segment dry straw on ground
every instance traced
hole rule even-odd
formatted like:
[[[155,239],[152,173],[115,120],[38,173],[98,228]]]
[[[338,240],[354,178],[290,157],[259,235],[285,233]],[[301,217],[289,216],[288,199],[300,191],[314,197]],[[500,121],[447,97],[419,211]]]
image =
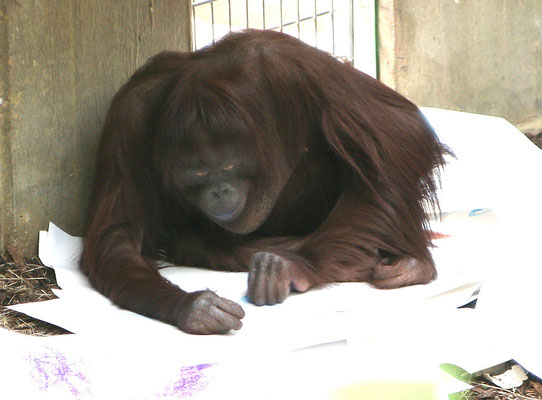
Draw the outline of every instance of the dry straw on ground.
[[[51,289],[58,288],[53,270],[45,266],[36,258],[24,260],[11,248],[10,255],[5,259],[0,256],[0,326],[21,333],[39,336],[59,335],[68,332],[64,329],[6,308],[5,306],[23,303],[48,300],[56,298]]]

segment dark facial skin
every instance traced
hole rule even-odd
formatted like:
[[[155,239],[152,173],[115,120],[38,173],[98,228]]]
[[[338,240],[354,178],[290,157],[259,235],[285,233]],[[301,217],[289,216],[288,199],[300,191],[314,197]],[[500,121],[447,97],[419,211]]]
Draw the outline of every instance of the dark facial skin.
[[[183,162],[179,169],[175,178],[175,183],[184,197],[200,210],[206,217],[230,232],[244,234],[253,232],[267,219],[282,190],[292,173],[283,157],[276,156],[272,162],[274,167],[272,176],[264,174],[258,170],[256,158],[249,149],[242,146],[228,145],[221,148],[212,147],[207,144],[205,148],[194,152],[194,154],[182,156]]]
[[[256,170],[255,163],[250,157],[243,159],[240,151],[228,148],[218,150],[210,149],[190,159],[188,163],[182,166],[177,178],[177,183],[183,195],[208,218],[220,225],[225,224],[238,218],[245,208],[249,191],[252,186],[253,176]]]

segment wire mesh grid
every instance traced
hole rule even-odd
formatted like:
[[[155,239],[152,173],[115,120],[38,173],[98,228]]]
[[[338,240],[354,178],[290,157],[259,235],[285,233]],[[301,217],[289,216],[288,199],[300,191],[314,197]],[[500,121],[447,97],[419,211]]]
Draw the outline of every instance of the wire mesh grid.
[[[263,29],[268,29],[287,33],[336,56],[352,61],[354,53],[353,16],[353,0],[192,0],[193,49],[198,49],[214,42],[229,32],[248,28]]]

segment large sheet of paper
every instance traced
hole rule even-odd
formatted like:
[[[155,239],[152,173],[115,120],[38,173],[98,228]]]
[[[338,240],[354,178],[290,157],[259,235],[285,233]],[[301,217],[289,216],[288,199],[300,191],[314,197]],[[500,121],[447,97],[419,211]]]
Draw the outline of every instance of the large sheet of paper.
[[[382,292],[362,283],[340,284],[288,298],[283,304],[270,307],[256,307],[245,300],[247,274],[208,271],[185,267],[166,267],[161,270],[163,276],[187,290],[210,289],[241,304],[246,312],[242,330],[225,335],[205,336],[187,335],[172,327],[120,309],[90,287],[77,267],[82,239],[70,236],[51,224],[47,232],[40,232],[40,257],[45,264],[54,268],[61,290],[55,290],[59,300],[19,305],[12,308],[71,330],[75,335],[52,338],[29,338],[2,331],[3,341],[13,343],[9,359],[18,366],[17,378],[1,384],[7,390],[28,379],[25,391],[55,398],[149,398],[194,396],[205,398],[229,390],[239,398],[250,397],[265,387],[271,398],[287,398],[285,393],[308,398],[325,398],[328,389],[348,381],[389,378],[395,371],[398,378],[406,379],[405,370],[424,375],[429,365],[452,361],[474,371],[514,357],[532,372],[542,374],[542,357],[524,342],[525,332],[520,335],[497,326],[499,319],[527,318],[541,303],[538,287],[542,273],[541,262],[536,250],[542,215],[536,204],[542,204],[542,153],[508,122],[498,118],[442,110],[424,109],[425,114],[441,138],[455,153],[442,175],[441,207],[444,214],[443,221],[433,221],[434,229],[450,236],[437,241],[433,253],[440,277],[432,284]],[[479,296],[477,310],[455,309]],[[280,390],[261,377],[273,376],[285,383]],[[310,373],[312,384],[297,373],[301,367]],[[320,345],[331,342],[345,344],[324,351]],[[313,347],[321,350],[292,354],[287,351]],[[316,361],[306,354],[325,355]],[[306,397],[308,388],[313,388],[313,395]]]

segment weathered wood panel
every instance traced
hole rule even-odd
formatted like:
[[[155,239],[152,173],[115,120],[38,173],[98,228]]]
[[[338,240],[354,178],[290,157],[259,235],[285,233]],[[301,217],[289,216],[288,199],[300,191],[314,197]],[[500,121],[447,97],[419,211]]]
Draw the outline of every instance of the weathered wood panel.
[[[24,1],[4,0],[0,10],[0,67],[0,96],[3,100],[1,117],[2,131],[0,155],[0,203],[2,211],[0,223],[0,249],[11,243],[27,254],[35,254],[38,230],[46,228],[48,221],[53,221],[72,234],[81,234],[90,188],[95,150],[107,108],[115,91],[147,58],[164,49],[189,49],[190,37],[189,0],[136,0],[126,1],[104,0],[44,0]]]
[[[538,0],[442,0],[417,2],[406,0],[380,0],[380,75],[383,81],[396,89],[420,105],[475,112],[505,117],[515,124],[542,117],[542,1]]]

